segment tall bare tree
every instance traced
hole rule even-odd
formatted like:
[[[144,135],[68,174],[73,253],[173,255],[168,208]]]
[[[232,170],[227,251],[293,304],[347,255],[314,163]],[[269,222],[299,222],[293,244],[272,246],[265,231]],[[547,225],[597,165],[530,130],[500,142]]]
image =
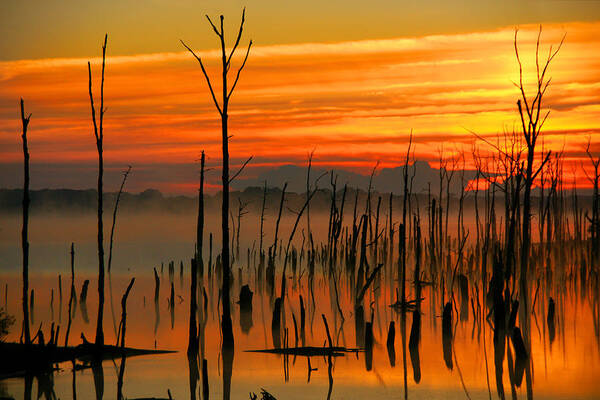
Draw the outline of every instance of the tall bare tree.
[[[206,18],[220,41],[222,69],[221,73],[222,85],[222,91],[221,102],[218,101],[210,79],[201,58],[188,46],[181,40],[182,45],[195,57],[200,66],[207,83],[215,106],[221,118],[222,144],[222,185],[223,189],[222,202],[222,265],[223,269],[222,290],[223,306],[221,326],[224,346],[233,348],[234,342],[231,317],[229,288],[230,276],[229,215],[229,185],[231,181],[229,174],[229,153],[228,112],[230,99],[238,83],[241,72],[246,64],[252,43],[250,39],[246,53],[231,86],[228,85],[228,73],[231,66],[231,62],[240,42],[243,31],[245,19],[245,8],[242,13],[240,27],[233,48],[228,52],[225,41],[224,26],[224,16],[220,15],[220,27],[216,26],[207,14]]]
[[[130,172],[132,167],[130,164],[127,169],[123,174],[123,179],[118,193],[116,198],[115,205],[113,210],[111,230],[109,244],[109,251],[108,265],[107,267],[109,275],[111,271],[112,259],[112,254],[114,235],[115,230],[117,213],[121,195],[122,195],[125,183]],[[112,306],[112,299],[111,304]]]
[[[104,87],[107,35],[105,35],[104,42],[102,46],[102,65],[100,95],[100,107],[97,119],[97,114],[95,109],[92,88],[92,75],[90,62],[88,61],[88,85],[91,108],[91,112],[98,155],[98,178],[97,189],[98,201],[97,218],[98,230],[97,234],[99,270],[98,277],[98,291],[99,297],[95,344],[99,346],[104,345],[103,321],[104,297],[104,257],[103,234],[103,134],[103,119],[105,111],[104,104]]]
[[[534,182],[538,175],[550,158],[551,153],[542,154],[542,160],[534,169],[536,144],[550,111],[542,110],[542,101],[551,81],[547,74],[550,63],[558,53],[564,41],[564,36],[556,49],[550,48],[546,59],[541,66],[539,58],[541,31],[541,25],[537,38],[535,55],[536,75],[535,94],[527,93],[523,79],[523,68],[519,53],[517,42],[517,31],[515,31],[514,44],[516,58],[519,66],[519,82],[515,84],[520,92],[520,98],[516,101],[521,123],[522,133],[526,143],[527,153],[524,182],[522,218],[522,232],[519,289],[521,300],[521,305],[519,309],[521,328],[524,336],[523,340],[527,354],[530,354],[530,329],[529,312],[530,308],[527,284],[529,269],[531,238],[530,220],[531,216],[531,191]],[[533,399],[531,363],[529,363],[526,368],[527,399]]]
[[[599,193],[600,171],[600,156],[594,158],[591,149],[590,151],[591,143],[591,136],[587,142],[586,153],[591,162],[593,169],[593,175],[588,175],[584,168],[584,171],[593,186],[592,213],[591,219],[588,215],[591,226],[590,228],[591,234],[591,239],[592,259],[594,266],[597,264],[600,253],[600,200]]]
[[[199,187],[198,208],[197,221],[196,244],[196,256],[195,256],[197,265],[201,272],[203,270],[203,259],[202,255],[203,247],[203,240],[204,218],[204,186],[205,164],[205,154],[204,150],[202,150],[200,162],[200,172]]]
[[[27,131],[31,116],[25,116],[24,105],[23,98],[20,101],[20,109],[22,125],[22,140],[24,160],[24,183],[23,188],[22,213],[22,250],[23,264],[22,268],[23,280],[22,304],[23,310],[23,329],[25,344],[31,344],[28,296],[29,288],[28,272],[29,250],[28,236],[29,206],[30,201],[29,194],[29,154],[27,136]]]
[[[515,31],[514,44],[516,58],[519,66],[519,82],[515,84],[520,92],[520,98],[516,101],[521,123],[522,132],[527,146],[527,158],[525,176],[523,201],[522,228],[521,271],[521,291],[525,293],[529,257],[530,243],[531,191],[534,181],[550,157],[550,151],[542,159],[541,165],[534,171],[535,148],[543,126],[549,114],[549,110],[542,110],[542,101],[551,81],[546,75],[551,62],[558,53],[564,41],[564,36],[556,49],[550,48],[546,61],[541,66],[539,58],[541,34],[542,30],[540,26],[536,43],[535,61],[536,65],[536,77],[535,94],[528,94],[525,89],[525,85],[523,81],[523,68],[518,49],[517,38],[518,30]]]

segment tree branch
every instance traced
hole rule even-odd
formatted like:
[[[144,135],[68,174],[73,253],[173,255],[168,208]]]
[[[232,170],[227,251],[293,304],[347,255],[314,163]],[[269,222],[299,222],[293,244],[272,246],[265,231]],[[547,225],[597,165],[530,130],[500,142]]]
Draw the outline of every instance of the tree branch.
[[[217,28],[212,21],[208,15],[206,15],[206,17],[213,29],[216,34],[219,38],[221,38],[223,34],[223,32],[219,32]],[[222,19],[222,16],[221,17]]]
[[[252,43],[252,39],[249,43],[245,57],[242,64],[238,70],[237,73],[236,77],[232,86],[227,96],[227,101],[228,101],[232,94],[238,82],[240,75],[241,72],[245,65],[249,55],[249,52],[253,42]],[[226,62],[228,63],[227,68],[229,68],[229,60]]]
[[[202,61],[200,57],[195,54],[194,51],[183,42],[183,40],[179,40],[185,48],[196,58],[200,65],[208,85],[213,101],[220,115],[224,114],[223,113],[216,98],[210,79],[207,73]]]
[[[94,129],[94,132],[97,143],[98,143],[100,139],[98,133],[98,129],[96,119],[96,115],[95,111],[93,95],[92,90],[92,84],[91,65],[89,61],[88,62],[88,83],[89,94],[91,106],[91,111]]]
[[[229,179],[229,183],[230,183],[241,173],[248,163],[252,160],[254,156],[250,156],[249,159],[247,159],[238,171]]]
[[[226,63],[227,67],[227,70],[229,70],[230,62],[238,46],[241,39],[244,24],[245,20],[245,6],[242,13],[242,16],[239,30],[235,43],[229,56]]]

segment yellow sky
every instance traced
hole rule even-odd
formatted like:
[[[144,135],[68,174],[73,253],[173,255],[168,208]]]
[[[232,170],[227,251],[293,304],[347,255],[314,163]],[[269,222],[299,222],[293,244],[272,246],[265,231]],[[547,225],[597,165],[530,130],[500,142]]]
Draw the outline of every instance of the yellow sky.
[[[5,0],[0,2],[0,60],[31,59],[62,57],[89,57],[96,54],[98,38],[106,31],[112,36],[111,54],[122,55],[178,51],[180,38],[195,39],[197,48],[208,49],[215,47],[210,28],[205,24],[204,15],[225,14],[227,27],[234,30],[243,6],[247,7],[247,31],[258,45],[316,42],[333,42],[483,31],[524,24],[583,22],[598,21],[600,14],[600,2],[592,0],[393,0],[332,0],[324,1],[314,0],[292,1],[255,0],[251,2],[238,0],[107,0],[100,1],[72,0],[49,1],[44,0]]]

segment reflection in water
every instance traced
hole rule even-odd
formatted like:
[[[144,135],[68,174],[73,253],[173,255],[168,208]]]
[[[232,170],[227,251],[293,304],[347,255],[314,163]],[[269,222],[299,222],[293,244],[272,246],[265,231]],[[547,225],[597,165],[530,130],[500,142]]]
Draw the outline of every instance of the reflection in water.
[[[273,346],[275,349],[281,348],[281,317],[282,311],[281,302],[281,298],[277,297],[275,300],[273,311],[272,322],[271,327]]]
[[[365,365],[366,371],[371,371],[373,367],[373,347],[374,343],[373,330],[372,322],[367,322],[365,325],[365,340],[364,344],[365,360]]]
[[[421,316],[420,311],[416,310],[411,314],[413,315],[410,335],[409,342],[409,350],[413,372],[413,376],[414,382],[418,384],[421,379],[421,372],[419,350],[419,345],[421,333]]]
[[[112,275],[109,271],[108,273],[109,299],[110,306],[111,318],[113,328],[113,332],[116,337],[117,335],[117,329],[115,313],[114,308],[113,289],[112,286]]]
[[[154,268],[155,287],[154,292],[154,306],[155,314],[154,333],[156,337],[156,334],[159,326],[160,320],[160,310],[159,306],[160,286],[160,279],[157,272],[156,268]]]
[[[355,318],[355,339],[356,337],[355,346],[358,348],[365,348],[365,332],[364,328],[365,326],[364,313],[364,309],[362,305],[358,305],[354,310]]]
[[[514,362],[511,348],[508,342],[509,339],[507,338],[506,352],[506,356],[508,368],[508,374],[511,393],[512,398],[516,398],[517,394],[516,389],[517,391],[517,386],[515,383],[515,373]],[[522,379],[522,374],[521,377]]]
[[[121,358],[119,369],[117,384],[117,400],[121,400],[124,399],[123,392],[123,388],[124,376],[126,364],[126,357],[123,355]]]
[[[517,327],[515,327],[512,332],[511,339],[515,353],[515,364],[514,369],[515,383],[517,387],[521,386],[523,375],[528,364],[528,356],[526,348],[522,338],[520,329]]]
[[[208,371],[208,363],[206,359],[203,359],[202,368],[202,386],[203,400],[209,400],[209,392]]]
[[[160,273],[151,269],[135,272],[140,279],[129,305],[128,343],[143,348],[153,348],[155,338],[160,348],[180,350],[176,355],[143,357],[117,361],[117,379],[110,372],[112,361],[94,362],[76,378],[72,362],[62,364],[55,374],[32,375],[6,381],[6,392],[15,398],[77,398],[89,398],[93,392],[99,398],[123,397],[123,387],[132,398],[148,398],[171,390],[175,398],[207,399],[210,386],[213,398],[248,398],[248,393],[265,389],[283,399],[291,398],[300,391],[305,398],[430,398],[464,398],[466,389],[472,398],[499,398],[525,397],[529,390],[539,398],[561,397],[567,389],[561,380],[582,382],[567,392],[578,398],[597,398],[595,385],[599,376],[597,323],[600,309],[596,282],[584,291],[576,273],[577,285],[555,274],[551,283],[535,280],[530,285],[529,298],[523,299],[518,291],[505,283],[503,270],[497,271],[501,279],[472,272],[457,273],[454,288],[445,287],[425,267],[423,288],[418,282],[407,286],[407,298],[419,300],[410,311],[399,312],[389,307],[396,293],[395,264],[389,262],[364,295],[364,302],[356,302],[357,273],[336,271],[337,289],[328,284],[330,266],[327,253],[324,267],[315,248],[315,268],[313,277],[308,276],[309,255],[298,253],[297,277],[291,277],[284,298],[270,298],[264,275],[258,276],[258,258],[250,254],[250,265],[237,268],[231,290],[241,295],[234,314],[236,349],[222,349],[219,326],[217,274],[199,279],[197,316],[198,356],[187,356],[189,312],[171,313],[179,301],[169,296],[171,324],[160,324]],[[354,345],[365,351],[340,357],[318,356],[306,358],[244,352],[249,350],[303,346],[324,346],[325,326],[316,322],[322,313],[329,319],[334,346]],[[52,289],[59,294],[55,276],[32,281],[37,296],[36,320],[44,323],[46,338],[52,338],[50,300]],[[85,322],[82,313],[73,314],[71,345],[83,333],[89,337],[94,328]],[[10,289],[19,287],[17,278],[0,276],[0,280],[8,282],[9,310],[18,310],[18,297]],[[113,272],[108,288],[119,292],[126,284],[125,279]],[[189,302],[189,277],[185,275],[183,289],[176,298]],[[342,317],[354,319],[354,329],[344,329]],[[143,298],[151,298],[154,291],[155,307],[143,307]],[[9,340],[18,341],[20,332],[11,332]],[[59,307],[69,307],[59,301],[54,304],[55,316]],[[252,303],[241,300],[252,294]],[[89,276],[81,275],[78,286]],[[440,299],[444,299],[440,321]],[[280,293],[277,283],[272,293]],[[458,293],[455,300],[449,294]],[[93,295],[87,301],[96,301]]]
[[[222,372],[223,374],[223,400],[231,400],[231,389],[233,369],[234,353],[234,349],[227,346],[223,346],[221,354],[222,354],[223,368]]]
[[[81,290],[79,302],[81,314],[82,314],[83,321],[88,325],[89,321],[87,309],[87,294],[88,290],[89,280],[86,279],[83,284],[82,290]]]
[[[395,366],[396,357],[395,350],[395,323],[394,321],[390,321],[387,338],[386,344],[388,353],[388,357],[390,364],[391,368]]]
[[[197,354],[192,354],[188,353],[187,358],[188,356],[189,378],[190,400],[196,400],[196,395],[197,385],[199,378],[198,359]]]
[[[328,370],[328,385],[327,400],[330,400],[333,389],[333,366],[332,357],[330,354],[327,358]]]
[[[400,317],[400,327],[402,346],[403,371],[404,398],[408,400],[408,388],[407,369],[406,346],[406,310],[402,310]]]
[[[72,363],[71,369],[72,367],[72,394],[72,398],[73,400],[77,400],[77,391],[76,372],[76,364],[74,360]]]
[[[504,399],[505,397],[503,382],[503,368],[505,349],[505,336],[503,327],[496,325],[494,332],[494,361],[497,392],[500,399]]]
[[[448,369],[451,370],[453,369],[452,344],[452,302],[447,302],[443,309],[442,322],[442,333],[443,355],[444,361]]]
[[[175,300],[174,285],[172,281],[171,283],[170,298],[169,303],[169,307],[171,319],[171,327],[172,331],[174,329],[175,319]]]
[[[36,376],[38,384],[38,391],[37,398],[39,399],[43,397],[47,400],[56,400],[57,397],[54,391],[54,372],[48,372],[46,373],[41,373]]]
[[[252,308],[248,309],[242,308],[240,308],[240,325],[242,333],[247,334],[249,333],[253,325],[253,319]]]
[[[91,363],[91,368],[93,376],[94,386],[96,396],[96,400],[102,400],[104,395],[104,373],[103,369],[102,362],[94,359]]]
[[[26,400],[31,400],[32,398],[33,377],[31,374],[26,374],[24,377],[24,394],[23,398]]]
[[[460,321],[463,322],[468,320],[469,316],[469,287],[468,278],[463,274],[459,274],[458,278],[458,282],[460,291]]]
[[[238,302],[240,309],[240,324],[241,330],[244,334],[248,334],[253,325],[252,302],[253,293],[250,289],[248,285],[244,285],[240,292],[240,298]]]
[[[554,341],[556,333],[555,322],[555,304],[554,299],[550,296],[549,300],[547,316],[547,320],[549,339],[550,347]]]
[[[306,345],[306,341],[305,322],[305,310],[304,303],[302,295],[299,296],[300,312],[300,333],[301,345],[304,346]]]

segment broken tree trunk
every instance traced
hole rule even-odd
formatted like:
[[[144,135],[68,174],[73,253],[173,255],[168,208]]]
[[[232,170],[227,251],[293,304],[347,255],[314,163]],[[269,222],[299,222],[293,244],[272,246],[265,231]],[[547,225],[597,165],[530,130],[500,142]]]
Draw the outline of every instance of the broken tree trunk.
[[[23,264],[22,269],[23,283],[22,297],[23,319],[23,328],[25,341],[26,345],[31,343],[29,320],[29,308],[28,301],[29,289],[28,268],[29,254],[28,231],[29,207],[30,200],[29,197],[29,154],[27,138],[27,130],[31,115],[25,118],[24,106],[24,102],[22,98],[20,102],[21,110],[22,132],[22,138],[24,161],[24,176],[23,197],[22,206],[23,210],[22,235],[22,250]]]

